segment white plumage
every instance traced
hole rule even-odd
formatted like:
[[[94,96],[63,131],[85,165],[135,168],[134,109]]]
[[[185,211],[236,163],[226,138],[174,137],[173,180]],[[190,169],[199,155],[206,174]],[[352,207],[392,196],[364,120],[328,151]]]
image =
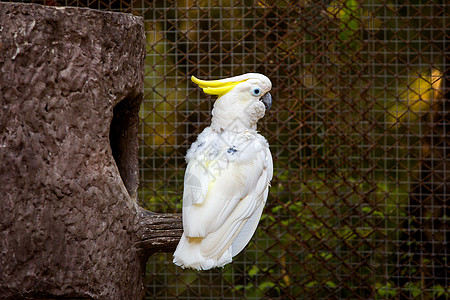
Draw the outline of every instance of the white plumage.
[[[267,140],[256,132],[256,123],[264,115],[265,109],[271,105],[271,97],[269,93],[271,86],[270,80],[262,74],[250,73],[239,76],[215,81],[203,81],[192,78],[206,93],[220,95],[214,105],[211,127],[206,128],[187,152],[186,159],[188,164],[185,175],[183,202],[183,235],[174,254],[174,263],[182,267],[204,270],[225,265],[247,245],[255,231],[267,198],[269,186],[273,172],[272,158]]]

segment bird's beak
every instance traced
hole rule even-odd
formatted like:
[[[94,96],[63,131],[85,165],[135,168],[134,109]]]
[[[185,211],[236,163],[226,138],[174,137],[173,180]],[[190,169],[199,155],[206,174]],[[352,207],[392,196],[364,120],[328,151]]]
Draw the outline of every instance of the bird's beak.
[[[269,92],[264,95],[264,96],[260,98],[260,102],[261,100],[264,104],[267,111],[268,110],[271,108],[272,104],[272,98],[270,93]]]

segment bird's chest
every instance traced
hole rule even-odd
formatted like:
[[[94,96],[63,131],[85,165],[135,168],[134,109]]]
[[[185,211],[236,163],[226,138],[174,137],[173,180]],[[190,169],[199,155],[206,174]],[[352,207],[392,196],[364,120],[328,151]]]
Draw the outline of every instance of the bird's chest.
[[[191,147],[187,155],[188,163],[191,163],[193,159],[195,163],[199,163],[212,172],[216,173],[224,170],[235,164],[252,163],[265,146],[265,141],[260,139],[259,135],[255,133],[250,133],[246,132],[237,134],[235,133],[228,133],[213,133],[208,136],[199,136],[199,138]]]

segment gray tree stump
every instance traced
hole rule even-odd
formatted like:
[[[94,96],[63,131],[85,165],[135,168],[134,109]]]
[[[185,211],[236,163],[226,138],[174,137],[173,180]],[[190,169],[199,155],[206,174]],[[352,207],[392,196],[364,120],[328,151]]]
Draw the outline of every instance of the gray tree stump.
[[[173,251],[182,232],[181,217],[177,215],[160,215],[146,212],[137,205],[136,198],[138,183],[138,111],[142,99],[145,44],[142,18],[130,15],[75,8],[58,8],[29,4],[0,3],[0,299],[56,298],[99,299],[138,299],[144,296],[143,279],[147,257],[155,251]]]

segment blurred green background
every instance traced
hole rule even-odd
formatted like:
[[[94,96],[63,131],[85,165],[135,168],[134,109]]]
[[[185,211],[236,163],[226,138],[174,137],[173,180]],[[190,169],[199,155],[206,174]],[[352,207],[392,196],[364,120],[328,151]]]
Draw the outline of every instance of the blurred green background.
[[[258,130],[269,140],[274,158],[275,172],[267,207],[254,239],[231,265],[219,270],[197,272],[179,269],[172,265],[170,254],[153,255],[148,266],[148,299],[445,299],[450,296],[447,268],[448,213],[447,192],[449,185],[447,128],[450,61],[449,35],[450,7],[445,1],[157,1],[136,10],[145,16],[148,46],[145,97],[142,109],[141,202],[151,210],[161,212],[180,212],[185,164],[183,155],[195,138],[209,122],[213,99],[204,95],[188,80],[192,74],[200,78],[216,79],[248,72],[261,72],[272,79],[274,106],[261,123]]]

